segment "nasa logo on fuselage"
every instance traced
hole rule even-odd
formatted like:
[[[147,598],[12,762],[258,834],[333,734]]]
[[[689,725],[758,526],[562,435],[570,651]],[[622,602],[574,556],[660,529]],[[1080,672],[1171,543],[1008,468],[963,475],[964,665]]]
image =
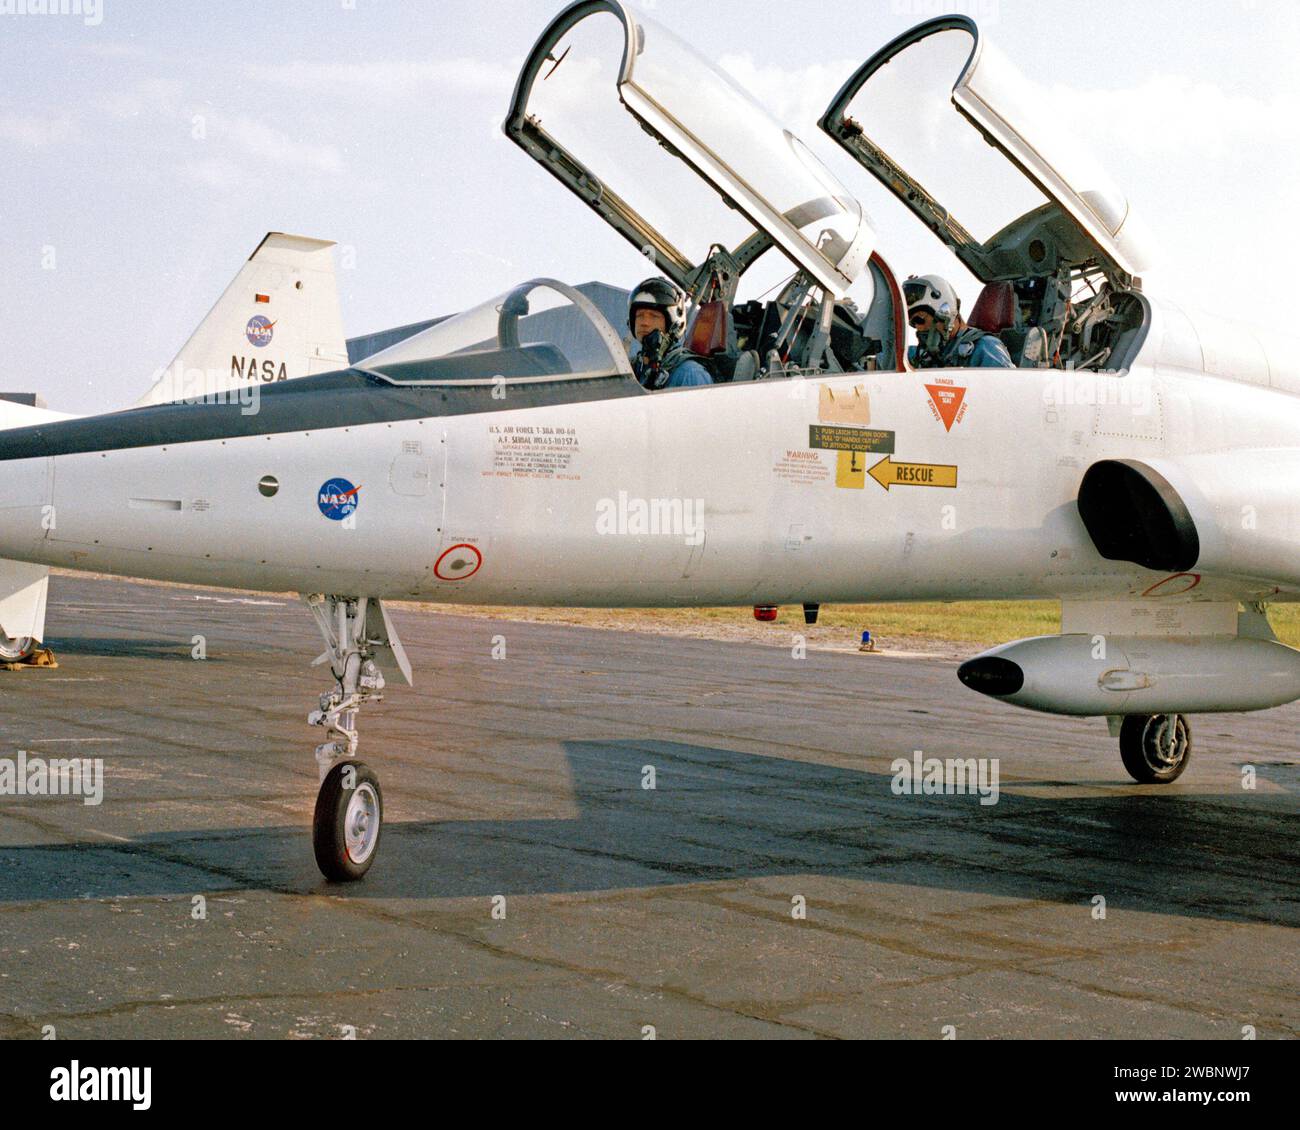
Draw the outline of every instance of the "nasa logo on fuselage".
[[[267,346],[272,341],[274,323],[262,315],[254,315],[247,323],[245,332],[248,340],[253,346],[259,348]]]
[[[326,481],[318,490],[318,505],[322,514],[330,520],[341,521],[355,512],[358,508],[360,487],[343,478],[333,478]]]

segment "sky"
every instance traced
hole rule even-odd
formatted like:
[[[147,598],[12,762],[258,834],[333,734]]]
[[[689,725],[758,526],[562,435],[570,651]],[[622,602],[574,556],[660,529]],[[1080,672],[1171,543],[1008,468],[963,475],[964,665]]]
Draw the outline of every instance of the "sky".
[[[399,3],[395,0],[286,0],[277,4],[69,0],[82,14],[38,14],[38,0],[0,0],[0,390],[39,392],[53,409],[83,413],[115,410],[137,400],[198,324],[268,229],[335,239],[344,329],[351,336],[465,308],[536,275],[631,286],[647,273],[644,259],[502,135],[500,127],[519,67],[559,1]],[[815,120],[848,74],[896,33],[945,10],[968,13],[1026,75],[1069,103],[1060,126],[1090,147],[1155,237],[1158,266],[1143,276],[1147,289],[1248,320],[1279,316],[1289,330],[1300,238],[1293,211],[1300,164],[1300,6],[1278,0],[1064,4],[1039,0],[811,0],[794,4],[747,0],[655,0],[639,5],[716,60],[810,146],[865,205],[878,235],[877,247],[898,274],[948,272],[968,305],[979,289],[934,238],[817,129]],[[1275,297],[1276,311],[1246,299],[1256,293]]]

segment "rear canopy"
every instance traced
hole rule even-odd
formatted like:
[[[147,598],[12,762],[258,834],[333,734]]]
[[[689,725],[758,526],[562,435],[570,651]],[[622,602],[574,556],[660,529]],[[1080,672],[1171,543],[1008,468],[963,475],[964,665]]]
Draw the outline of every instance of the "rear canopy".
[[[1075,137],[1072,120],[1088,108],[1063,106],[1048,92],[1030,83],[966,16],[945,16],[917,25],[872,56],[846,82],[823,115],[820,126],[920,218],[981,280],[1026,276],[1055,260],[1077,267],[1093,263],[1126,282],[1150,265],[1145,233],[1133,217],[1127,199]]]

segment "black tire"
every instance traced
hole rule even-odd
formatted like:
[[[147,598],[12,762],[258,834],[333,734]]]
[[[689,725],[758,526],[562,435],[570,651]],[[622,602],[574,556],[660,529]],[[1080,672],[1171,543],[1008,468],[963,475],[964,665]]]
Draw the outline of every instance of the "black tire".
[[[0,633],[0,661],[7,662],[17,662],[27,659],[37,648],[37,642],[31,637],[20,637],[16,638]]]
[[[366,874],[378,853],[382,827],[382,796],[377,775],[366,764],[345,759],[332,767],[321,786],[316,803],[313,824],[313,846],[317,865],[326,879],[335,882],[356,881]],[[357,821],[363,816],[365,820],[364,828]]]
[[[1130,715],[1125,717],[1121,727],[1120,742],[1121,758],[1128,773],[1139,783],[1170,783],[1180,776],[1190,760],[1192,746],[1190,724],[1186,716],[1181,714],[1163,715]],[[1174,727],[1171,741],[1170,726]]]

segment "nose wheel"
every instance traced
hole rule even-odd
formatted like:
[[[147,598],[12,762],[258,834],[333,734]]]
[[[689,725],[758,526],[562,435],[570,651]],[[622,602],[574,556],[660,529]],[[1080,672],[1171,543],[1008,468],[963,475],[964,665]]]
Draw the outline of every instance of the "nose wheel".
[[[1178,714],[1159,714],[1155,715],[1129,715],[1124,718],[1120,733],[1120,750],[1123,763],[1130,775],[1139,783],[1168,783],[1180,776],[1190,759],[1191,747],[1190,723],[1186,715]]]
[[[362,762],[349,760],[337,763],[328,772],[318,794],[313,821],[313,847],[318,867],[327,879],[337,882],[358,880],[367,872],[377,853],[381,834],[383,802],[377,774]]]
[[[377,773],[357,759],[359,711],[365,703],[382,701],[385,682],[376,661],[387,658],[410,683],[410,668],[392,625],[378,600],[312,594],[303,598],[315,617],[328,649],[316,662],[329,663],[336,685],[320,697],[320,708],[310,713],[308,723],[325,728],[326,740],[315,749],[321,782],[313,818],[313,849],[319,869],[328,881],[356,881],[366,874],[378,854],[384,806]]]

